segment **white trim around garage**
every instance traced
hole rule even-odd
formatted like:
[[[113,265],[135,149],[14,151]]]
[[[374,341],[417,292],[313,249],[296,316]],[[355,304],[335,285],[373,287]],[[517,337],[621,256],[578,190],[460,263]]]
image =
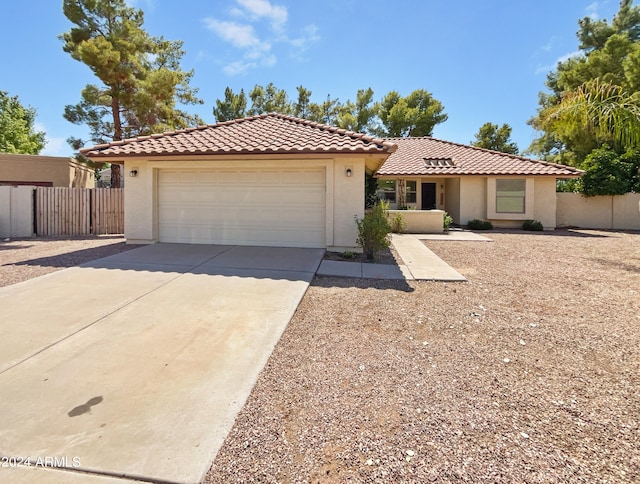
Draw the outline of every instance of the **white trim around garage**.
[[[189,169],[167,168],[158,170],[158,241],[163,242],[207,244],[227,244],[308,247],[326,247],[326,171],[324,167],[282,167],[248,168]]]

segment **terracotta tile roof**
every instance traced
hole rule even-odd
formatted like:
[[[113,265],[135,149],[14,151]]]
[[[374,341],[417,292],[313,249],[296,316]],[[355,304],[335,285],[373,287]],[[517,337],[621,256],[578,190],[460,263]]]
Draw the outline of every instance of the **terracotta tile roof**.
[[[398,145],[397,150],[387,159],[377,173],[378,176],[420,176],[435,175],[441,176],[480,175],[547,175],[561,177],[576,177],[581,175],[582,171],[572,167],[534,160],[523,157],[450,142],[427,137],[417,138],[393,138],[388,140]]]
[[[124,140],[82,149],[82,153],[89,158],[114,157],[124,157],[146,155],[158,156],[167,155],[212,154],[261,154],[326,153],[373,153],[388,154],[395,150],[395,143],[389,141],[302,119],[275,113],[269,113],[215,124]]]

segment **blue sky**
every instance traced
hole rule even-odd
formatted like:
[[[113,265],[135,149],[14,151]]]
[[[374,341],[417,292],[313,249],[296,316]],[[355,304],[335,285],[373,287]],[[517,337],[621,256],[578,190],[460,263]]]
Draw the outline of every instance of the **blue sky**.
[[[312,101],[321,102],[329,95],[342,101],[355,98],[357,90],[372,87],[377,100],[393,89],[405,95],[416,89],[426,89],[442,102],[450,119],[435,128],[434,137],[467,144],[485,121],[513,126],[512,136],[521,150],[528,147],[535,134],[525,122],[536,112],[538,92],[544,89],[545,76],[560,60],[577,51],[577,21],[584,16],[611,19],[618,7],[618,0],[457,0],[214,0],[129,0],[130,4],[145,10],[145,28],[153,35],[184,41],[183,69],[196,69],[192,84],[206,104],[187,108],[212,124],[215,100],[223,97],[226,85],[237,91],[272,82],[295,97],[298,84],[312,90]],[[64,53],[58,35],[72,27],[62,13],[60,0],[31,0],[27,2],[3,1],[0,7],[0,88],[37,110],[38,127],[46,131],[48,142],[43,154],[66,156],[73,153],[64,140],[70,136],[86,138],[87,129],[70,124],[62,116],[65,105],[78,103],[81,89],[88,83],[97,82],[88,68]]]

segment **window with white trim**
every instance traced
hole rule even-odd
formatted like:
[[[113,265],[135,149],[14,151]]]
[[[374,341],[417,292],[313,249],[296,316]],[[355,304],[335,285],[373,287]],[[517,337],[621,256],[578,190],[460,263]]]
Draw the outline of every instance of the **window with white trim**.
[[[526,190],[526,179],[496,179],[496,213],[511,213],[524,214],[525,212]]]
[[[406,183],[406,203],[416,203],[417,199],[417,181],[413,180],[407,180]]]

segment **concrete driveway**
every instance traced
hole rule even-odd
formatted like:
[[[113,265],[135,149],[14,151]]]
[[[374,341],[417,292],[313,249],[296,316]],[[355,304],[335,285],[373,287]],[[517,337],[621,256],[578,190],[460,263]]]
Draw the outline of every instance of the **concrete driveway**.
[[[306,249],[158,244],[133,250],[0,289],[0,481],[23,482],[109,482],[115,477],[167,482],[198,482],[204,475],[249,394],[259,374],[303,296],[325,252],[320,249]],[[38,468],[16,467],[12,464],[28,460]],[[41,464],[62,467],[67,470],[41,468]]]

